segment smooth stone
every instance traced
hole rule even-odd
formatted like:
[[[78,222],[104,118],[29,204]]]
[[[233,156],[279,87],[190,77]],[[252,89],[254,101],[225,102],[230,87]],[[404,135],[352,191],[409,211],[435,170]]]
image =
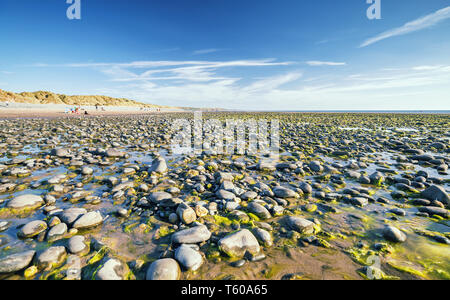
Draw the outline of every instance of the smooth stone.
[[[221,199],[228,200],[226,201],[231,201],[235,199],[236,197],[234,193],[227,191],[223,189],[219,189],[216,193],[216,196]]]
[[[182,244],[195,244],[203,242],[209,240],[211,237],[211,233],[205,225],[201,225],[199,226],[195,226],[191,228],[185,229],[177,232],[173,234],[171,238],[173,243]]]
[[[170,193],[164,192],[152,192],[148,197],[148,198],[151,202],[156,204],[161,202],[165,200],[169,200],[173,198],[173,197]]]
[[[7,203],[7,208],[18,209],[35,208],[39,207],[44,204],[44,201],[42,197],[37,195],[30,194],[26,194],[24,195],[18,196],[13,199]]]
[[[19,271],[25,269],[31,262],[36,252],[37,251],[31,250],[20,253],[13,254],[0,259],[0,273],[11,273]]]
[[[260,252],[260,246],[255,236],[247,229],[244,229],[228,235],[225,237],[219,240],[218,244],[221,251],[222,251],[231,257],[243,257],[247,251],[252,254],[256,254]]]
[[[323,170],[323,166],[319,163],[321,162],[315,161],[313,161],[308,164],[310,165],[308,165],[311,170],[315,172],[322,172]]]
[[[302,234],[313,234],[314,232],[314,223],[301,217],[287,216],[285,219],[286,224],[289,228]]]
[[[178,263],[175,259],[169,258],[162,258],[164,259],[159,259],[153,262],[148,269],[146,275],[146,280],[178,280],[181,275],[181,271]]]
[[[393,242],[397,242],[397,243],[406,241],[406,236],[403,232],[396,228],[392,226],[386,226],[383,231],[383,236],[387,239]]]
[[[442,216],[440,217],[446,218],[450,218],[450,211],[444,208],[432,206],[427,206],[429,207],[419,207],[418,209],[420,212],[429,214],[430,216],[435,215]]]
[[[240,196],[241,199],[246,200],[251,200],[255,199],[258,195],[256,192],[252,191],[248,191],[246,192]]]
[[[167,172],[168,170],[167,164],[164,158],[160,157],[159,157],[154,160],[153,161],[151,166],[149,169],[150,172],[154,172],[162,174]]]
[[[65,210],[60,214],[60,220],[70,226],[71,225],[82,215],[86,214],[87,212],[87,210],[83,208],[72,207]]]
[[[278,186],[273,189],[273,193],[274,193],[276,197],[281,198],[298,198],[300,197],[298,193],[290,189],[284,187]]]
[[[105,155],[108,157],[123,157],[127,154],[126,153],[113,148],[111,148],[109,149],[105,152]]]
[[[84,236],[78,235],[74,235],[76,236],[71,237],[68,242],[68,249],[70,253],[74,254],[78,254],[86,252],[89,250],[89,247],[86,242],[86,238]]]
[[[51,227],[47,234],[47,240],[51,242],[54,241],[58,240],[64,237],[64,236],[67,232],[68,228],[66,224],[64,223],[60,223],[56,225],[52,227]]]
[[[195,212],[191,207],[184,203],[180,203],[178,207],[176,211],[176,212],[180,219],[183,223],[188,225],[196,221],[197,217],[196,213]]]
[[[97,272],[95,276],[96,280],[124,280],[126,276],[129,272],[129,269],[127,265],[119,260],[114,258],[110,258],[103,264]]]
[[[394,209],[390,209],[389,212],[392,213],[393,213],[399,216],[406,216],[406,212],[402,209],[398,208],[392,208]]]
[[[99,211],[92,211],[83,215],[74,222],[72,227],[78,229],[82,229],[94,227],[102,223],[103,221],[103,217]]]
[[[192,271],[196,271],[202,265],[203,261],[203,259],[200,253],[192,248],[184,244],[182,244],[175,252],[175,258],[179,263],[182,266],[187,270]]]
[[[66,254],[66,250],[64,246],[54,246],[49,248],[48,248],[38,256],[36,261],[39,268],[48,270],[59,265],[65,260]]]
[[[28,223],[23,226],[17,233],[18,237],[22,238],[22,239],[34,237],[47,229],[47,223],[43,221],[39,220],[35,220]]]
[[[92,168],[88,167],[83,167],[81,171],[82,175],[92,175],[94,171]]]
[[[350,201],[352,204],[353,205],[361,207],[366,206],[368,203],[368,199],[363,197],[354,197],[350,199]]]
[[[450,197],[442,186],[434,185],[432,185],[425,190],[421,192],[421,196],[431,201],[436,200],[447,205],[448,207],[450,204]]]
[[[62,158],[70,157],[70,155],[69,150],[68,150],[64,148],[59,148],[57,149],[52,149],[51,154],[51,155],[56,156]]]
[[[252,230],[252,231],[255,236],[261,243],[263,245],[266,247],[271,247],[273,244],[273,240],[271,234],[267,231],[263,229],[259,228],[256,228]]]
[[[255,202],[248,203],[247,210],[262,219],[269,219],[272,217],[269,211],[263,206],[262,205]]]

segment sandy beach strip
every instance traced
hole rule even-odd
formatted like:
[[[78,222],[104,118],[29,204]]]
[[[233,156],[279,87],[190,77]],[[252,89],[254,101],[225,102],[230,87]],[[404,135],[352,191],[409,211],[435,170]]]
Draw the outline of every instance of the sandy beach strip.
[[[69,112],[76,106],[64,105],[38,104],[14,103],[8,103],[2,102],[0,105],[0,118],[6,119],[13,118],[47,118],[70,117],[110,116],[121,115],[143,115],[173,112],[184,112],[185,110],[174,108],[162,108],[158,109],[154,108],[150,108],[142,109],[139,107],[105,106],[96,108],[95,106],[80,106],[79,112],[78,114]],[[89,114],[85,115],[85,110]]]

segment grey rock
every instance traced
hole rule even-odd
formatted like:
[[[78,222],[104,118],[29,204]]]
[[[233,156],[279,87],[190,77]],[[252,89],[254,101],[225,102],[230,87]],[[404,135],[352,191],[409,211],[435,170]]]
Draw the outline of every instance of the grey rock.
[[[420,207],[417,209],[421,212],[426,213],[431,216],[433,215],[437,215],[442,217],[445,218],[450,218],[450,214],[449,210],[439,207],[430,206],[426,207]]]
[[[160,157],[159,157],[154,160],[153,161],[151,166],[149,169],[150,172],[154,172],[162,174],[167,172],[168,170],[167,164],[164,158]]]
[[[231,192],[227,191],[223,189],[219,189],[216,193],[216,196],[221,199],[224,199],[230,201],[234,200],[237,197]]]
[[[196,221],[197,217],[196,213],[195,212],[191,207],[184,203],[180,203],[176,211],[177,214],[182,222],[188,225]]]
[[[195,244],[203,242],[209,240],[211,236],[211,233],[205,225],[201,225],[199,226],[195,226],[191,228],[185,229],[177,232],[172,235],[172,241],[173,243],[184,244]]]
[[[296,192],[290,189],[284,187],[278,186],[274,188],[273,191],[276,197],[283,198],[299,198],[299,194]]]
[[[70,253],[75,254],[80,254],[85,253],[89,251],[89,247],[84,236],[78,235],[74,235],[76,236],[71,237],[68,242],[68,249]]]
[[[119,260],[114,258],[110,258],[103,264],[97,272],[95,276],[97,280],[124,280],[129,271],[128,266],[124,263]]]
[[[252,200],[256,198],[258,196],[256,192],[252,191],[248,191],[246,192],[240,196],[241,199],[246,200]]]
[[[80,229],[84,229],[94,227],[102,223],[103,221],[103,217],[99,211],[92,211],[83,215],[74,222],[72,226],[74,228]]]
[[[301,217],[287,216],[284,220],[289,229],[296,231],[302,234],[313,234],[314,232],[314,223]]]
[[[0,273],[11,273],[19,271],[26,268],[31,262],[36,252],[33,250],[29,250],[31,251],[27,251],[20,253],[13,254],[0,259]]]
[[[315,172],[322,172],[323,170],[323,166],[319,163],[321,162],[315,161],[313,161],[308,164],[310,165],[308,165],[311,170]]]
[[[392,226],[386,226],[383,231],[383,235],[387,240],[398,243],[406,241],[406,236],[403,232],[396,228]]]
[[[260,246],[255,236],[247,229],[243,229],[239,231],[231,234],[230,234],[223,238],[219,240],[218,244],[221,251],[222,251],[231,257],[243,257],[246,252],[248,252],[252,254],[256,254],[260,252]]]
[[[153,262],[148,269],[146,275],[146,280],[177,280],[180,278],[181,272],[179,265],[177,261],[171,258],[162,258],[164,259],[159,259]]]
[[[262,205],[255,202],[248,203],[247,210],[262,219],[269,219],[272,217],[269,211],[263,206]]]
[[[64,210],[60,215],[60,220],[70,226],[71,225],[82,215],[86,214],[87,212],[87,210],[83,208],[79,208],[74,207]]]
[[[39,220],[35,220],[28,223],[23,226],[17,233],[18,237],[23,238],[30,238],[35,236],[43,232],[47,229],[47,223],[43,221]]]
[[[54,246],[49,248],[48,248],[38,256],[36,261],[39,268],[46,269],[50,269],[59,265],[65,260],[67,254],[64,246]]]
[[[432,185],[425,190],[421,192],[421,196],[431,201],[436,200],[447,205],[448,207],[450,204],[450,196],[448,195],[443,187],[438,185]]]
[[[25,194],[16,197],[7,203],[7,207],[10,208],[15,209],[19,209],[36,208],[41,206],[45,203],[41,196],[30,194]]]
[[[259,228],[256,228],[252,230],[253,233],[260,243],[266,247],[271,247],[273,244],[273,240],[271,234],[267,231],[263,229]]]
[[[52,227],[51,227],[47,234],[47,240],[50,242],[56,241],[57,240],[62,239],[67,232],[68,227],[67,226],[65,223],[60,223],[56,225]]]
[[[192,248],[184,244],[182,244],[175,252],[175,258],[179,263],[182,267],[183,266],[186,270],[195,271],[202,265],[203,261],[203,259],[200,253]]]
[[[166,200],[170,200],[174,197],[169,193],[165,192],[152,192],[148,197],[148,198],[151,202],[156,204],[161,202],[162,201]]]

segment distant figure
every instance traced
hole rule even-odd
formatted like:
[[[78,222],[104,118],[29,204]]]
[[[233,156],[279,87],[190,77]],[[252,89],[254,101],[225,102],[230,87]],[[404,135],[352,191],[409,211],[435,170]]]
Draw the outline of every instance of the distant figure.
[[[89,113],[85,110],[84,114],[87,115],[89,115]]]
[[[96,110],[98,110],[98,104],[95,105]]]

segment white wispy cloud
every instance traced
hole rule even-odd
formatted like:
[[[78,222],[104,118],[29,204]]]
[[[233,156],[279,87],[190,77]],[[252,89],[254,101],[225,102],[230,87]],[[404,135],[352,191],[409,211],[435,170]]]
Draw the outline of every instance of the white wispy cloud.
[[[407,23],[400,27],[389,30],[382,33],[374,37],[370,38],[365,41],[359,46],[360,48],[365,47],[385,39],[401,35],[409,34],[410,33],[428,28],[450,18],[450,6],[448,6],[435,12]]]
[[[241,78],[222,76],[217,74],[220,69],[229,68],[257,67],[280,66],[286,66],[294,64],[294,62],[278,62],[274,59],[262,59],[260,60],[245,60],[223,61],[139,61],[124,63],[75,63],[55,65],[39,64],[33,65],[36,67],[56,67],[79,68],[88,68],[97,69],[111,78],[111,81],[122,82],[143,82],[154,81],[171,80],[201,82],[207,82],[223,80],[237,81]],[[136,69],[145,69],[143,73],[138,74]]]
[[[207,54],[216,52],[221,51],[224,49],[212,48],[208,48],[210,49],[202,49],[196,50],[192,53],[195,55]]]
[[[245,109],[270,110],[337,109],[349,110],[358,109],[412,109],[423,109],[424,95],[429,99],[426,103],[428,109],[441,109],[449,92],[447,84],[450,80],[450,66],[444,65],[437,68],[430,69],[419,66],[413,66],[405,68],[398,68],[387,71],[383,69],[366,73],[361,73],[356,76],[324,75],[320,78],[315,76],[313,82],[301,72],[288,71],[280,75],[254,79],[248,83],[234,79],[225,79],[207,82],[185,81],[179,84],[160,84],[144,82],[132,82],[108,91],[110,95],[169,105],[203,107],[203,106]]]
[[[448,109],[448,100],[450,76],[450,64],[418,64],[407,67],[390,66],[365,72],[351,73],[345,75],[331,72],[315,73],[310,77],[307,70],[293,70],[294,62],[280,61],[273,59],[259,60],[209,61],[147,61],[116,63],[90,63],[55,65],[49,67],[87,68],[106,76],[110,83],[88,92],[116,97],[123,97],[150,103],[166,105],[200,107],[219,107],[239,109],[275,110],[340,109],[344,110],[363,109],[411,109]],[[314,61],[313,65],[342,65],[346,63]],[[278,75],[273,76],[274,69]]]
[[[307,61],[306,64],[310,66],[343,66],[347,64],[344,62],[338,62],[320,61]]]

